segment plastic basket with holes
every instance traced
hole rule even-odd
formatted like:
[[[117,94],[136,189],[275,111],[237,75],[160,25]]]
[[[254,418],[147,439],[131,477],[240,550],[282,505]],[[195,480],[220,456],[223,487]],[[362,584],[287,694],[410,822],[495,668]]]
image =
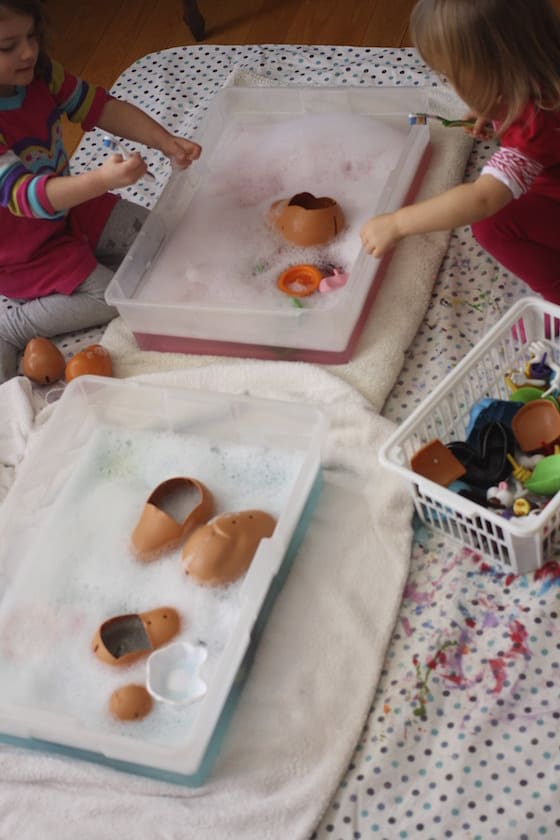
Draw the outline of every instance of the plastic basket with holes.
[[[508,371],[523,370],[531,355],[530,346],[537,341],[546,342],[550,363],[560,364],[560,307],[536,298],[526,298],[513,306],[488,333],[397,429],[381,449],[380,459],[385,466],[405,477],[410,485],[417,514],[427,526],[478,552],[490,563],[501,566],[504,570],[521,574],[537,569],[560,555],[560,492],[556,493],[541,511],[529,516],[507,519],[496,510],[486,508],[412,471],[410,465],[412,456],[435,438],[447,443],[466,439],[473,405],[483,398],[508,400],[512,394],[503,377]]]

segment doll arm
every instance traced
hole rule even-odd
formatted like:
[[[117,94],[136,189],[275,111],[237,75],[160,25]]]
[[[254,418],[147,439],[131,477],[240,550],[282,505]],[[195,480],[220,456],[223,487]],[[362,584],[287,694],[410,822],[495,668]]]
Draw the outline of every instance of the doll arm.
[[[134,105],[125,101],[111,98],[105,104],[97,121],[97,125],[105,132],[131,140],[161,151],[172,160],[174,164],[181,168],[185,168],[200,156],[201,150],[200,145],[185,138],[174,136],[146,113]]]
[[[492,176],[483,174],[474,182],[459,185],[439,195],[419,203],[406,206],[394,212],[374,217],[366,222],[362,227],[360,233],[364,250],[376,257],[381,257],[401,239],[407,235],[425,233],[442,230],[450,230],[463,225],[469,225],[495,214],[513,199],[512,193],[507,186]]]

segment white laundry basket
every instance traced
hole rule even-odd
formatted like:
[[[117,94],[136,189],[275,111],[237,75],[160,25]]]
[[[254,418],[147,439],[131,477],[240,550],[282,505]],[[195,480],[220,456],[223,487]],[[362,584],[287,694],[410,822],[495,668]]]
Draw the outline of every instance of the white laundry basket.
[[[551,360],[560,365],[560,307],[536,298],[526,298],[513,306],[488,333],[446,377],[386,442],[380,453],[381,463],[404,476],[410,484],[417,514],[426,525],[479,552],[489,563],[500,565],[506,571],[522,574],[541,567],[560,553],[560,493],[556,494],[542,511],[530,516],[508,519],[412,471],[409,460],[420,448],[436,438],[446,443],[466,439],[471,407],[482,398],[509,399],[510,393],[503,376],[509,371],[523,369],[530,356],[528,348],[532,341],[543,340],[552,343]]]

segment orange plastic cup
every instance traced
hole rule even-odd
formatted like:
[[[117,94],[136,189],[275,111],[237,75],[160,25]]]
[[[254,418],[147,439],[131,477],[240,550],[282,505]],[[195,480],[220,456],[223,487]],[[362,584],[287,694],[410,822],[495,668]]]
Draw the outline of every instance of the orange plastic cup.
[[[293,297],[305,297],[314,293],[319,287],[323,274],[317,267],[307,264],[302,264],[291,266],[280,275],[277,281],[277,285],[280,290],[286,294]]]

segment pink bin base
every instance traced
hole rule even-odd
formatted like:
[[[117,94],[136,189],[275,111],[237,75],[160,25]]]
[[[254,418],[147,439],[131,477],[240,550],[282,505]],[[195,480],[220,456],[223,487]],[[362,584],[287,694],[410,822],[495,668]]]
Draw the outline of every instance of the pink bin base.
[[[359,337],[362,331],[379,288],[389,260],[382,261],[377,270],[375,281],[371,287],[353,331],[346,346],[338,351],[329,351],[317,349],[280,347],[247,343],[234,342],[134,332],[135,341],[142,350],[153,350],[163,352],[177,352],[186,354],[228,356],[266,360],[297,361],[325,364],[344,364],[353,357]]]

